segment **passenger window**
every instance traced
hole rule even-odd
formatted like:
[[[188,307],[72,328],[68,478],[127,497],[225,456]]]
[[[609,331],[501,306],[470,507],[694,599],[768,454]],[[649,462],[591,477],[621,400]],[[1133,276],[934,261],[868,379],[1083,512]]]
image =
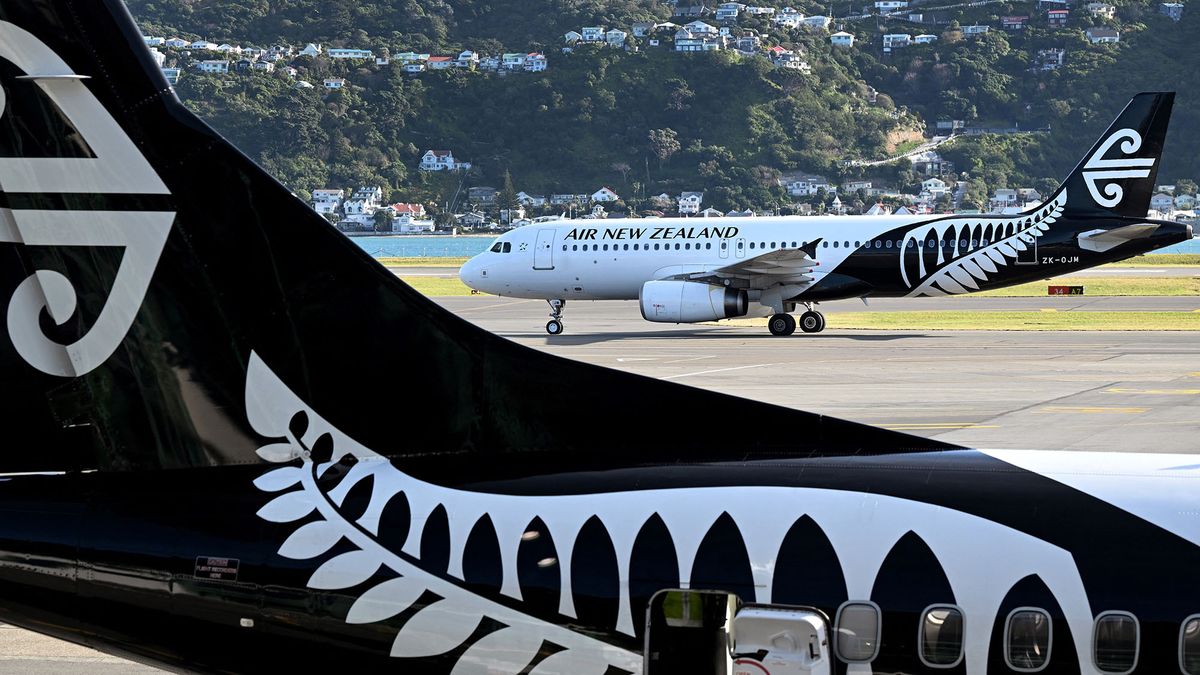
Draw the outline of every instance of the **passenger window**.
[[[760,242],[760,248],[765,250],[767,247],[766,243],[764,242]]]
[[[838,248],[839,244],[839,242],[834,240],[833,245],[834,248]]]
[[[490,249],[491,252],[497,253],[501,252],[502,248],[502,242],[496,242]]]
[[[825,248],[827,248],[829,247],[829,243],[830,242],[826,241],[821,245]]]
[[[755,244],[754,242],[750,242],[749,247],[750,249],[754,249],[755,248]]]
[[[963,614],[959,608],[952,606],[932,606],[924,611],[919,630],[919,652],[921,661],[927,666],[935,668],[952,668],[958,665],[963,657]]]
[[[859,241],[855,241],[854,244],[855,248],[859,248],[861,246],[861,242]]]
[[[654,243],[654,250],[657,251],[660,249],[660,245],[656,243],[655,245]]]
[[[567,251],[567,245],[564,244],[562,247],[562,249],[564,252]]]
[[[773,251],[776,247],[776,242],[771,242],[770,245],[770,247]]]
[[[571,250],[573,251],[577,251],[578,249],[578,245],[572,245]]]
[[[843,245],[845,248],[849,248],[850,247],[850,243],[849,241],[845,241],[844,240]]]
[[[1200,615],[1192,615],[1185,620],[1182,626],[1180,634],[1179,658],[1182,671],[1187,675],[1200,675]]]
[[[624,244],[623,246],[623,250],[628,251],[630,247],[629,248],[629,244]]]
[[[849,602],[842,605],[838,610],[835,621],[835,651],[842,660],[849,662],[870,662],[877,656],[881,621],[881,616],[878,606],[873,603],[861,602]]]
[[[875,248],[881,248],[883,247],[882,242],[881,240],[876,240],[875,243]]]
[[[705,248],[706,250],[710,250],[712,248],[711,243],[711,242],[705,244]]]
[[[678,243],[676,243],[674,247],[675,249],[676,250],[680,250],[680,244]]]
[[[1008,617],[1005,628],[1005,661],[1012,670],[1025,673],[1039,672],[1048,665],[1052,646],[1052,625],[1051,618],[1044,610],[1026,607],[1013,610]]]
[[[633,250],[635,251],[639,250],[639,244],[636,244],[636,242],[633,246]]]
[[[797,242],[794,241],[790,243],[792,248],[797,248]]]
[[[1137,619],[1131,613],[1116,611],[1109,611],[1099,614],[1095,623],[1093,641],[1093,656],[1097,667],[1101,672],[1124,674],[1131,673],[1135,668],[1138,658],[1140,633]]]
[[[512,248],[511,242],[504,242],[503,247],[503,253],[507,253],[511,252],[511,248]]]
[[[609,250],[609,246],[610,245],[606,244],[604,245],[603,246],[603,251],[607,251]]]
[[[691,249],[691,245],[690,243],[686,243],[684,247],[686,250],[690,250]]]
[[[891,240],[887,240],[886,243],[886,247],[890,249],[891,248],[892,248],[893,243]]]

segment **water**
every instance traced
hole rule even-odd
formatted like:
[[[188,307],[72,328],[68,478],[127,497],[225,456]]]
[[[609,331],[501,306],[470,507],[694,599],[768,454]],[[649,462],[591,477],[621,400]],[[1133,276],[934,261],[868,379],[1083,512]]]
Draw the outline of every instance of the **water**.
[[[409,236],[361,236],[350,238],[373,257],[471,257],[480,253],[487,249],[493,241],[492,237]],[[1195,239],[1163,248],[1153,253],[1188,254],[1200,254],[1200,239]]]
[[[471,257],[485,251],[494,241],[494,237],[409,236],[357,236],[350,239],[375,258],[390,257]]]

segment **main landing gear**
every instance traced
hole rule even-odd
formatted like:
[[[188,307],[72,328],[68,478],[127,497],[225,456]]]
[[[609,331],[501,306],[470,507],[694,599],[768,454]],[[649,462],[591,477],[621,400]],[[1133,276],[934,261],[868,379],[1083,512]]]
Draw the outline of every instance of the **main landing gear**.
[[[546,325],[546,332],[552,336],[561,334],[564,330],[563,325],[561,320],[566,301],[562,299],[549,299],[547,301],[551,308],[550,320]]]
[[[768,327],[771,334],[777,336],[787,336],[793,334],[798,324],[801,330],[806,333],[818,333],[824,330],[826,323],[823,314],[812,309],[810,304],[809,309],[802,314],[798,321],[789,314],[781,313],[771,316],[768,322]]]

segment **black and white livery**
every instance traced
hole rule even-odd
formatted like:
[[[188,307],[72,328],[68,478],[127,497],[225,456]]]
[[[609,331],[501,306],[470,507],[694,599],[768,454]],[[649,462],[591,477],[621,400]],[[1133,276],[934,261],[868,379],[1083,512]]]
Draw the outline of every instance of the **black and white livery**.
[[[546,331],[561,334],[563,309],[568,300],[638,299],[645,320],[675,323],[704,322],[746,316],[768,316],[771,334],[791,335],[798,324],[791,314],[802,304],[806,309],[797,321],[803,332],[821,332],[826,322],[814,303],[856,297],[938,297],[999,288],[1072,272],[1136,255],[1192,238],[1190,225],[1146,218],[1174,97],[1173,93],[1143,93],[1134,98],[1059,189],[1042,204],[1021,213],[927,217],[881,216],[578,220],[527,225],[504,235],[487,251],[471,259],[460,270],[460,278],[474,289],[499,295],[548,300],[553,310]]]
[[[450,315],[405,286],[182,107],[152,61],[121,0],[29,0],[0,4],[0,297],[5,322],[0,347],[0,620],[169,668],[206,672],[365,672],[611,675],[618,673],[1200,673],[1200,520],[1200,456],[979,451],[612,371],[524,349]],[[909,292],[967,283],[945,267],[988,252],[985,224],[973,249],[907,263]],[[1132,197],[1144,165],[1096,162],[1079,180],[1106,200]],[[1077,238],[1104,243],[1125,215],[1107,208]],[[1064,222],[1070,203],[1030,215],[1021,232]],[[896,242],[946,236],[935,221],[897,231]],[[421,395],[399,397],[380,373],[420,384]],[[1158,137],[1131,123],[1145,144]]]

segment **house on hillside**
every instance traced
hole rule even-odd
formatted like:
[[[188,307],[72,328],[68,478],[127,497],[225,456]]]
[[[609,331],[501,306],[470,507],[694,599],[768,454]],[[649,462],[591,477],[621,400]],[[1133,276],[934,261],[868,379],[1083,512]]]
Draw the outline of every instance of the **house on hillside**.
[[[908,8],[909,4],[906,0],[876,0],[874,3],[875,10],[880,13],[887,13],[899,11]]]
[[[830,37],[831,44],[835,46],[851,47],[854,45],[855,37],[853,34],[844,31],[840,31],[833,34]]]
[[[812,30],[828,30],[831,20],[829,16],[816,15],[801,19],[800,24]]]
[[[605,41],[609,46],[618,47],[624,46],[628,34],[624,31],[615,28],[605,32]]]
[[[216,51],[218,44],[203,40],[199,40],[186,45],[186,49],[190,51]]]
[[[1086,29],[1085,33],[1087,38],[1092,44],[1118,43],[1120,39],[1120,32],[1114,29],[1105,27],[1093,27]]]
[[[1085,7],[1090,14],[1098,18],[1109,20],[1115,19],[1115,7],[1109,4],[1100,2],[1090,2]]]
[[[373,59],[374,55],[371,50],[359,49],[335,48],[331,48],[326,52],[331,59]]]
[[[710,13],[709,9],[702,5],[676,5],[672,13],[673,18],[679,18],[683,19],[692,18],[700,18]]]
[[[913,37],[913,44],[921,45],[934,43],[938,40],[938,36],[930,34],[921,34]]]
[[[212,74],[224,74],[229,72],[230,63],[225,60],[205,60],[196,64],[195,68],[201,72]]]
[[[523,68],[527,72],[541,72],[546,70],[548,63],[545,55],[541,53],[530,53],[526,55]]]
[[[611,189],[607,187],[602,187],[591,195],[591,200],[594,202],[613,202],[619,200],[619,196]]]
[[[750,55],[757,53],[761,47],[761,39],[756,35],[747,35],[737,38],[734,44],[734,48],[743,54]]]
[[[774,24],[781,27],[792,28],[797,28],[801,25],[801,21],[805,18],[804,14],[795,9],[790,7],[786,7],[778,12],[773,19]]]
[[[1001,18],[1001,28],[1008,31],[1017,31],[1024,30],[1028,25],[1030,18],[1029,16],[1005,16]]]
[[[583,27],[581,33],[583,42],[604,42],[606,33],[605,28],[601,26],[594,26],[590,27]]]
[[[935,176],[949,174],[954,172],[953,163],[945,160],[934,150],[931,150],[913,155],[909,158],[912,165],[913,172],[927,176]]]
[[[935,197],[941,196],[941,195],[946,193],[948,189],[946,182],[938,178],[934,177],[926,180],[921,183],[922,191],[926,192]]]
[[[719,28],[701,21],[697,20],[684,25],[681,29],[686,30],[694,35],[701,36],[716,36],[720,34]]]
[[[345,87],[347,82],[344,78],[325,78],[323,84],[325,88],[331,90],[339,90]]]
[[[1158,193],[1153,196],[1150,201],[1150,208],[1152,210],[1164,213],[1170,212],[1174,206],[1174,199],[1171,195],[1164,193]]]
[[[424,218],[426,215],[426,210],[423,204],[415,203],[395,203],[389,207],[400,217],[408,216],[412,218]]]
[[[787,182],[785,186],[789,194],[794,197],[814,196],[821,190],[832,193],[836,193],[836,187],[832,186],[825,177],[817,175],[803,175]]]
[[[1046,12],[1047,20],[1049,26],[1055,28],[1060,28],[1066,26],[1068,22],[1070,13],[1068,9],[1051,9]]]
[[[496,188],[489,186],[477,186],[468,189],[468,201],[475,204],[491,205],[495,203],[498,193]]]
[[[755,16],[773,16],[777,10],[773,7],[757,6],[747,6],[744,10],[747,14]]]
[[[714,36],[699,34],[695,34],[685,29],[681,29],[676,33],[674,41],[675,45],[675,51],[682,52],[716,51],[722,49],[725,45],[725,38],[718,35]]]
[[[471,164],[468,162],[457,161],[450,150],[429,150],[422,156],[418,169],[425,171],[452,171],[469,169]]]
[[[162,37],[155,37],[143,36],[143,40],[147,47],[158,47],[165,46],[166,39]]]
[[[1185,194],[1174,197],[1174,205],[1176,209],[1183,210],[1192,210],[1196,207],[1197,201],[1195,196]]]
[[[1181,19],[1184,9],[1183,3],[1169,2],[1160,3],[1160,12],[1177,22]]]
[[[885,51],[892,49],[906,47],[912,43],[912,36],[909,34],[885,34],[883,37],[883,46]]]
[[[686,191],[681,193],[678,199],[678,210],[680,214],[694,214],[699,213],[703,200],[704,192],[692,191]]]
[[[263,61],[254,61],[250,67],[252,71],[269,73],[274,71],[276,67],[274,63]],[[295,71],[295,69],[290,69],[290,71]]]
[[[176,49],[186,49],[189,43],[186,39],[177,38],[170,38],[165,40],[163,46],[167,48]]]
[[[582,34],[576,31],[572,30],[564,34],[564,41],[568,44],[573,44],[583,40]]]
[[[639,21],[633,23],[631,27],[631,31],[634,36],[639,38],[646,37],[653,29],[655,24],[653,22]]]
[[[1065,50],[1060,48],[1038,50],[1034,59],[1033,70],[1049,71],[1056,70],[1063,65],[1064,61]]]
[[[975,25],[963,26],[961,29],[964,36],[974,37],[989,32],[991,26],[986,24],[980,25]]]
[[[426,68],[426,66],[424,62],[415,61],[404,64],[402,68],[405,73],[412,74],[416,74],[424,72]]]
[[[320,44],[310,43],[298,53],[301,56],[305,56],[314,57],[319,56],[322,52],[322,48]]]
[[[312,191],[312,207],[316,212],[324,214],[336,213],[338,209],[341,205],[345,195],[343,189],[316,189]]]
[[[547,202],[547,198],[543,195],[531,195],[523,191],[517,193],[517,202],[528,207],[539,207],[544,206]]]
[[[455,67],[462,69],[466,69],[470,70],[476,68],[480,61],[479,55],[475,52],[471,50],[461,51],[455,60]]]
[[[457,57],[440,55],[438,56],[431,56],[426,62],[426,67],[430,70],[445,70],[457,67]]]
[[[746,6],[737,2],[725,2],[719,4],[714,17],[717,21],[728,22],[736,21],[741,10]]]

